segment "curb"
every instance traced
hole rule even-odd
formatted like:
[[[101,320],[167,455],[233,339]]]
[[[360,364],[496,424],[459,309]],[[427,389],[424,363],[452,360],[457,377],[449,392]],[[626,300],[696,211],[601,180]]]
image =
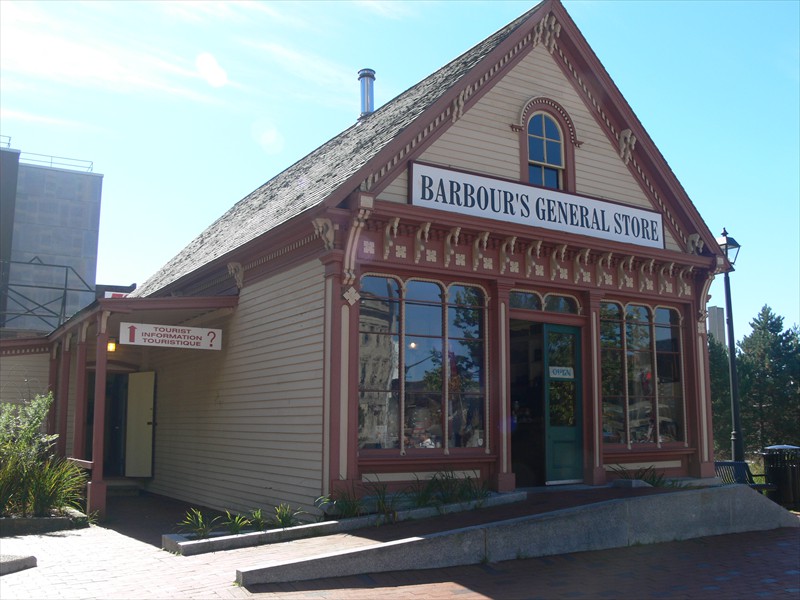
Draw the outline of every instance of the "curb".
[[[319,536],[346,532],[379,525],[384,517],[379,515],[372,515],[336,521],[325,521],[281,529],[244,533],[233,535],[223,535],[197,540],[178,534],[162,534],[162,549],[167,551],[185,556],[256,546],[271,543],[285,542]],[[527,497],[527,492],[520,491],[493,495],[482,500],[451,504],[440,507],[430,507],[397,511],[396,522],[428,518],[443,514],[471,510],[477,508],[497,506],[522,501]]]
[[[0,555],[0,576],[16,572],[37,566],[37,559],[33,556]]]

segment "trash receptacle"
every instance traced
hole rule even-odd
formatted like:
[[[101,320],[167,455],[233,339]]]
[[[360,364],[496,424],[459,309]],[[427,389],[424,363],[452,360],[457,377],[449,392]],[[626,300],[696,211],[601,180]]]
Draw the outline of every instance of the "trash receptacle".
[[[800,507],[800,447],[791,445],[773,445],[765,448],[763,453],[766,479],[769,483],[776,485],[777,489],[773,492],[769,492],[768,496],[776,502],[787,508],[795,509]]]

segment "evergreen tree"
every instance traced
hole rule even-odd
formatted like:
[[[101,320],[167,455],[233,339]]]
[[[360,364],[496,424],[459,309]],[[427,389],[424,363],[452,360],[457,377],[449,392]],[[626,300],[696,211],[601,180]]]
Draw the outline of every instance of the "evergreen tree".
[[[739,373],[742,426],[746,453],[755,453],[770,445],[785,444],[800,446],[800,338],[797,326],[783,332],[783,318],[776,315],[766,304],[755,319],[751,322],[752,332],[739,343],[737,369]]]
[[[714,446],[715,456],[719,459],[731,459],[731,434],[732,428],[729,368],[729,354],[724,340],[716,340],[711,334],[709,338],[709,356],[710,378],[713,424]]]

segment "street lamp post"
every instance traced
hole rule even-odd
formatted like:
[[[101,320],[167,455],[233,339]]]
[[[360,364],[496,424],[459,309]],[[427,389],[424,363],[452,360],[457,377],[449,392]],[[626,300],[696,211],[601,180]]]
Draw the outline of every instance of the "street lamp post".
[[[736,367],[735,342],[729,274],[727,270],[724,275],[724,283],[726,307],[726,316],[729,358],[730,389],[731,399],[732,425],[731,440],[732,460],[737,461],[744,461],[744,449],[740,418],[740,407],[737,372]],[[721,236],[717,241],[720,247],[724,252],[731,265],[734,265],[739,252],[740,246],[728,233],[724,227]]]

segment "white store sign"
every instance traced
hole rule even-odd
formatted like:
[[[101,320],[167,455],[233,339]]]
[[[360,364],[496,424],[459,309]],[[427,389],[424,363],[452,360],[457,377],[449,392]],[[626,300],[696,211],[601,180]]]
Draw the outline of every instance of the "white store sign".
[[[411,171],[411,204],[445,211],[560,231],[660,249],[664,248],[662,219],[659,213],[605,201],[493,178],[460,172],[412,162]]]
[[[135,323],[128,323],[122,322],[120,326],[119,338],[121,344],[157,347],[163,347],[193,349],[221,350],[222,330],[192,327],[163,325]]]

